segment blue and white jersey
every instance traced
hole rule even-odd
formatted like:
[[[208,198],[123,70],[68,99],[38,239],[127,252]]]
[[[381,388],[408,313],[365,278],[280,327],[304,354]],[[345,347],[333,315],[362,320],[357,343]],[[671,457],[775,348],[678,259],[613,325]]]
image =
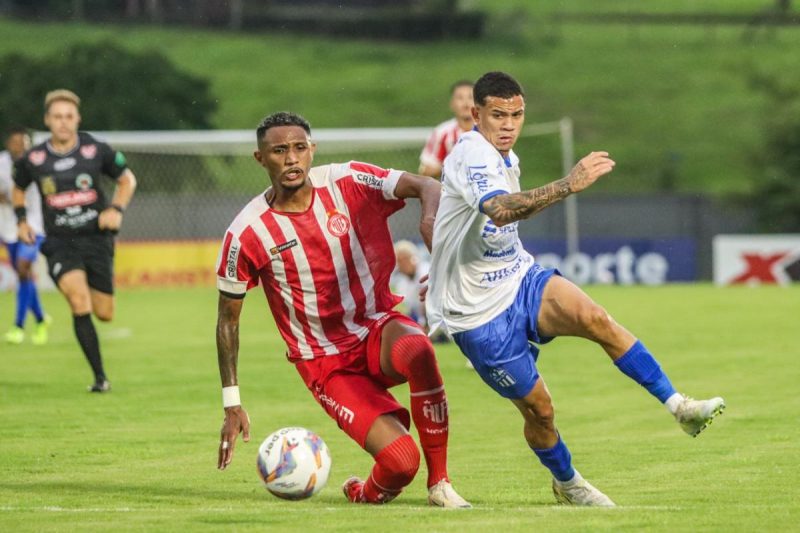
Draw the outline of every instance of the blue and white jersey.
[[[426,304],[426,311],[431,333],[441,328],[450,333],[470,330],[489,322],[512,304],[521,280],[534,263],[534,258],[522,248],[517,229],[517,222],[498,228],[481,209],[483,201],[499,194],[519,192],[519,160],[512,150],[506,160],[477,130],[463,134],[444,164],[442,179],[443,189],[434,229],[429,288]]]
[[[0,156],[0,193],[8,198],[8,203],[0,203],[0,241],[11,243],[17,242],[17,220],[11,202],[11,197],[14,186],[13,177],[13,161],[8,151],[1,151]],[[41,201],[37,185],[31,184],[25,189],[25,203],[27,211],[27,219],[28,223],[37,235],[44,235]]]

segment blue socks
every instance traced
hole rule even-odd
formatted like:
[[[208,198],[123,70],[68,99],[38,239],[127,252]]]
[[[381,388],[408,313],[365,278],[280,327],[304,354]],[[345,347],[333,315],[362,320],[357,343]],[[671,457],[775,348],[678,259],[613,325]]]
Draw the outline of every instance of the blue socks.
[[[24,327],[24,322],[29,306],[30,297],[35,288],[32,282],[28,280],[23,281],[21,280],[18,287],[16,298],[16,306],[15,325],[20,328]]]
[[[571,455],[559,434],[559,439],[557,443],[554,447],[546,449],[539,449],[531,448],[533,452],[537,455],[542,464],[550,470],[556,480],[561,482],[565,482],[570,480],[574,477],[575,473],[571,463]]]
[[[639,340],[621,357],[615,361],[615,365],[626,375],[642,386],[662,403],[676,392],[668,378],[664,373],[658,363]]]
[[[32,280],[21,280],[17,291],[16,300],[16,306],[15,325],[23,329],[27,311],[30,309],[34,314],[37,321],[41,322],[43,319],[43,314],[38,296],[38,292]]]
[[[44,314],[39,298],[38,291],[33,281],[29,279],[28,283],[30,283],[33,287],[31,291],[29,302],[29,308],[32,312],[37,322],[42,322],[44,319]]]

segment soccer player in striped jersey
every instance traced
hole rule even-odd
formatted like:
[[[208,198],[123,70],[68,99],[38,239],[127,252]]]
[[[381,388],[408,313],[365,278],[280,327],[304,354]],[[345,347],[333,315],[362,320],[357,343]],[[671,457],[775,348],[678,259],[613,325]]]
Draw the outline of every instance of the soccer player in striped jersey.
[[[466,133],[445,161],[441,200],[436,220],[426,309],[431,333],[441,328],[450,333],[483,380],[500,395],[510,400],[524,416],[524,436],[530,448],[553,475],[553,490],[558,502],[572,505],[613,506],[612,500],[590,484],[573,468],[570,454],[555,425],[551,396],[535,365],[540,350],[532,343],[543,344],[560,335],[587,338],[600,346],[620,370],[665,405],[686,433],[696,437],[725,406],[722,398],[696,401],[677,392],[660,366],[642,342],[618,323],[585,293],[553,269],[543,269],[523,247],[517,232],[517,224],[569,195],[578,193],[612,170],[615,164],[605,152],[594,152],[583,158],[567,177],[531,190],[520,190],[519,160],[512,149],[524,123],[525,105],[523,89],[509,74],[491,71],[479,79],[474,86],[476,131]]]
[[[438,125],[431,134],[420,155],[420,174],[436,178],[440,177],[444,161],[462,134],[471,130],[474,124],[472,116],[473,98],[473,83],[462,79],[451,86],[450,108],[455,117]]]
[[[233,221],[225,234],[217,268],[219,294],[217,344],[225,415],[219,448],[218,468],[225,469],[231,461],[237,434],[249,441],[249,419],[240,402],[237,373],[239,319],[246,291],[261,283],[279,331],[287,346],[287,356],[319,404],[351,438],[374,457],[375,463],[366,482],[352,476],[342,487],[348,500],[355,503],[387,503],[414,479],[421,458],[408,429],[413,418],[428,471],[428,501],[433,505],[452,508],[471,506],[452,489],[447,472],[448,409],[444,387],[429,339],[415,322],[392,309],[401,299],[389,291],[389,279],[396,261],[386,218],[404,206],[404,198],[418,198],[421,204],[420,231],[429,247],[441,185],[424,177],[356,162],[311,168],[315,147],[308,122],[297,114],[282,112],[267,116],[257,129],[258,148],[253,155],[269,175],[272,186],[249,202]],[[407,381],[411,392],[411,416],[386,389]]]

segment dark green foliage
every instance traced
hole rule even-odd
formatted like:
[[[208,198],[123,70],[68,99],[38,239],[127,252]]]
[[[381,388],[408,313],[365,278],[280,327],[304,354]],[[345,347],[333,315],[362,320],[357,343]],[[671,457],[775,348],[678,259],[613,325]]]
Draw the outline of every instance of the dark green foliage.
[[[210,128],[217,103],[210,93],[209,84],[205,79],[183,72],[157,51],[132,52],[109,41],[86,44],[79,44],[42,58],[36,58],[14,54],[0,58],[0,124],[23,124],[38,128],[42,123],[44,95],[54,88],[65,88],[75,91],[82,99],[82,128],[94,130],[118,130],[181,129]]]
[[[769,107],[764,125],[764,150],[755,158],[761,172],[754,173],[754,181],[752,201],[757,211],[760,224],[765,231],[800,232],[800,92],[796,84],[784,78],[774,78],[756,74],[751,80],[753,85],[769,97]]]

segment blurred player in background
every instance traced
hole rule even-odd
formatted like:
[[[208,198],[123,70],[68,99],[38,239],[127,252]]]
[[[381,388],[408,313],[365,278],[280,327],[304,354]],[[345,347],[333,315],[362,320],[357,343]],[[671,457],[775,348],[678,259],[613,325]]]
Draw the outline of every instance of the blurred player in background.
[[[550,394],[535,365],[539,350],[531,343],[545,343],[557,336],[579,336],[599,344],[623,373],[644,387],[665,406],[687,433],[696,437],[725,406],[721,397],[697,402],[678,393],[647,348],[580,289],[551,269],[543,269],[523,248],[517,232],[518,223],[571,194],[578,193],[609,172],[615,165],[606,152],[594,152],[583,158],[567,177],[532,190],[520,191],[518,158],[512,149],[524,123],[525,102],[522,88],[510,75],[492,71],[476,81],[474,117],[478,129],[465,134],[444,164],[442,197],[435,224],[429,292],[426,304],[431,331],[442,328],[449,332],[485,382],[519,409],[525,421],[524,435],[528,445],[553,475],[553,490],[558,503],[613,507],[613,501],[582,478],[572,465],[571,456],[554,423],[554,413]]]
[[[78,130],[80,98],[70,91],[61,89],[46,94],[44,120],[52,135],[46,142],[33,147],[15,166],[13,202],[18,221],[19,240],[30,244],[35,242],[36,235],[29,222],[25,202],[25,190],[33,183],[37,184],[41,197],[47,238],[40,251],[47,257],[50,275],[66,299],[71,309],[76,337],[93,371],[95,380],[89,388],[90,392],[106,392],[111,389],[103,365],[97,334],[91,317],[92,313],[101,321],[111,321],[114,311],[113,276],[114,234],[120,229],[124,212],[134,193],[137,182],[122,153]],[[110,205],[98,183],[103,175],[117,182]]]
[[[249,441],[249,419],[239,400],[237,370],[239,317],[246,292],[261,283],[271,310],[288,350],[287,355],[320,405],[352,439],[373,456],[376,462],[366,482],[352,476],[342,487],[346,497],[353,503],[386,503],[393,499],[413,480],[420,463],[419,451],[409,432],[409,414],[386,389],[407,381],[411,392],[411,412],[428,469],[428,503],[450,508],[471,506],[450,486],[447,470],[448,410],[444,386],[430,341],[417,324],[392,309],[400,300],[389,291],[389,279],[395,262],[387,218],[404,206],[404,198],[419,198],[421,205],[421,235],[429,247],[441,185],[423,177],[355,162],[311,168],[315,146],[310,139],[310,124],[297,114],[281,112],[266,117],[257,130],[256,160],[268,172],[272,187],[252,200],[235,218],[224,239],[217,270],[219,295],[217,333],[218,360],[223,390],[224,419],[217,466],[222,470],[230,464],[238,433]]]
[[[474,124],[472,115],[473,99],[473,83],[462,79],[451,86],[450,110],[455,114],[453,118],[438,125],[431,134],[420,156],[420,174],[436,178],[440,177],[444,160],[450,152],[462,134],[472,129]]]
[[[404,313],[422,327],[426,328],[426,320],[424,306],[419,294],[423,286],[420,279],[428,274],[429,264],[420,258],[420,250],[413,242],[406,240],[399,240],[394,246],[396,261],[396,268],[391,278],[390,283],[393,291],[404,298],[402,306]]]
[[[32,312],[37,322],[31,341],[37,346],[47,343],[49,318],[43,311],[33,276],[33,269],[44,235],[40,198],[36,185],[32,184],[26,189],[24,194],[29,224],[35,235],[35,243],[29,244],[18,240],[16,219],[11,202],[12,191],[14,186],[12,175],[14,162],[20,159],[30,147],[31,141],[28,131],[22,127],[15,127],[8,130],[4,137],[5,151],[0,152],[0,236],[7,248],[11,264],[18,276],[18,285],[16,297],[16,312],[13,326],[5,335],[6,342],[13,344],[21,344],[24,339],[24,326],[28,311]]]

